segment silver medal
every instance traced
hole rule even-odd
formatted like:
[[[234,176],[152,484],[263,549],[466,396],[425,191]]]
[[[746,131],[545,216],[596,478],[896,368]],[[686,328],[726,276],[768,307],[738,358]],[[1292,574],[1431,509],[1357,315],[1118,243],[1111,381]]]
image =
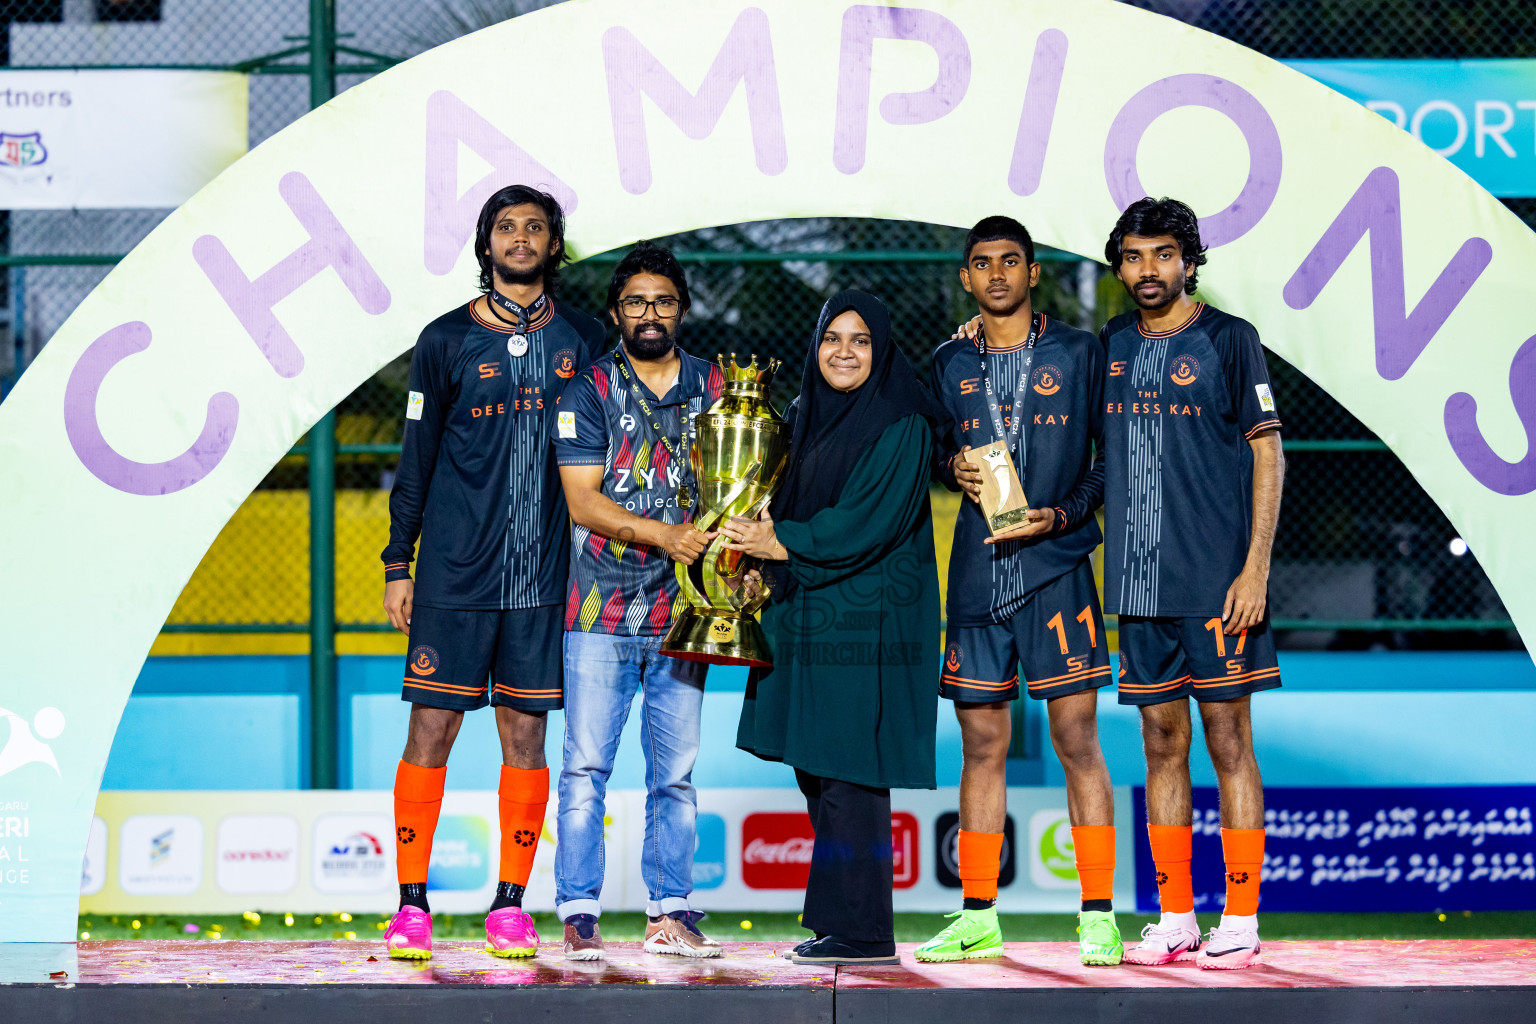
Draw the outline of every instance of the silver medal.
[[[515,357],[520,357],[526,354],[529,348],[529,343],[526,336],[522,334],[516,334],[509,338],[507,345],[509,353]]]

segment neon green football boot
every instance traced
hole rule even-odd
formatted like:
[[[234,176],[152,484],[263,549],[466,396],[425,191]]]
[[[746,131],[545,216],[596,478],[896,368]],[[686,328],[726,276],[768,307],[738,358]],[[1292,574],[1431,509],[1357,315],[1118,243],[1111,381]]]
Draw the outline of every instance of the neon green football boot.
[[[956,919],[932,939],[917,948],[914,954],[917,960],[927,962],[953,961],[977,958],[998,957],[1004,954],[1003,942],[995,906],[982,910],[962,910],[945,916]]]
[[[1082,964],[1092,966],[1116,966],[1122,962],[1124,951],[1123,944],[1113,911],[1084,911],[1079,913],[1080,960]]]

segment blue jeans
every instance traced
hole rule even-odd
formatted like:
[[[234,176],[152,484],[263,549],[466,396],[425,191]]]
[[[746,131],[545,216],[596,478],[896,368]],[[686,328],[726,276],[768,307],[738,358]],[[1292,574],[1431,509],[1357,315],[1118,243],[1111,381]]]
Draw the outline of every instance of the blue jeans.
[[[653,917],[689,908],[695,845],[696,793],[690,778],[699,748],[700,721],[706,664],[673,659],[660,653],[661,636],[622,637],[599,633],[565,632],[563,643],[565,678],[565,733],[558,789],[558,840],[555,857],[557,915],[563,921],[577,914],[601,915],[600,897],[605,867],[604,830],[605,796],[621,734],[638,688],[642,691],[641,742],[646,764],[647,791],[645,836],[641,868],[648,891],[647,913]]]

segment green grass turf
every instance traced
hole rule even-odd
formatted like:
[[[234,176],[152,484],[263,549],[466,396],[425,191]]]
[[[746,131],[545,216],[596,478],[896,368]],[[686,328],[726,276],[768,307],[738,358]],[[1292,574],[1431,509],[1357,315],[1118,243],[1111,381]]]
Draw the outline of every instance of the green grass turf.
[[[82,915],[79,920],[80,938],[99,939],[283,939],[296,940],[381,938],[388,915],[368,914],[289,915],[263,912],[246,915]],[[1459,914],[1324,914],[1278,913],[1260,916],[1264,939],[1449,939],[1536,938],[1536,912],[1500,912]],[[793,913],[712,912],[702,926],[706,933],[723,941],[797,941],[807,936]],[[1075,915],[1005,914],[999,916],[1006,941],[1065,941],[1075,939]],[[434,915],[435,940],[482,940],[484,914]],[[937,933],[946,922],[942,914],[901,913],[896,915],[897,942],[923,942]],[[602,934],[610,941],[639,941],[644,935],[645,917],[637,913],[612,913],[602,917]],[[1122,912],[1118,919],[1123,936],[1130,942],[1151,919]],[[535,921],[545,941],[560,939],[561,927],[552,913],[535,914]],[[1217,924],[1216,914],[1202,916],[1201,925]]]

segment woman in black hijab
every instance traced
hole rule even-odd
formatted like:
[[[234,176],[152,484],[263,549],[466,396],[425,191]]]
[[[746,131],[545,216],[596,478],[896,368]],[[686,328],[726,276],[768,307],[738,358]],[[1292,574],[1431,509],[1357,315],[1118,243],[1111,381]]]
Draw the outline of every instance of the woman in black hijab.
[[[881,301],[862,291],[843,291],[823,306],[806,360],[800,396],[789,410],[792,438],[785,484],[762,521],[733,519],[721,527],[736,549],[766,560],[764,572],[774,591],[762,622],[774,655],[772,668],[752,670],[736,745],[763,758],[791,764],[806,799],[816,836],[802,923],[817,936],[797,946],[791,958],[802,963],[894,963],[890,788],[935,788],[934,761],[939,645],[939,599],[928,492],[934,430],[947,416],[890,339],[890,316]]]

